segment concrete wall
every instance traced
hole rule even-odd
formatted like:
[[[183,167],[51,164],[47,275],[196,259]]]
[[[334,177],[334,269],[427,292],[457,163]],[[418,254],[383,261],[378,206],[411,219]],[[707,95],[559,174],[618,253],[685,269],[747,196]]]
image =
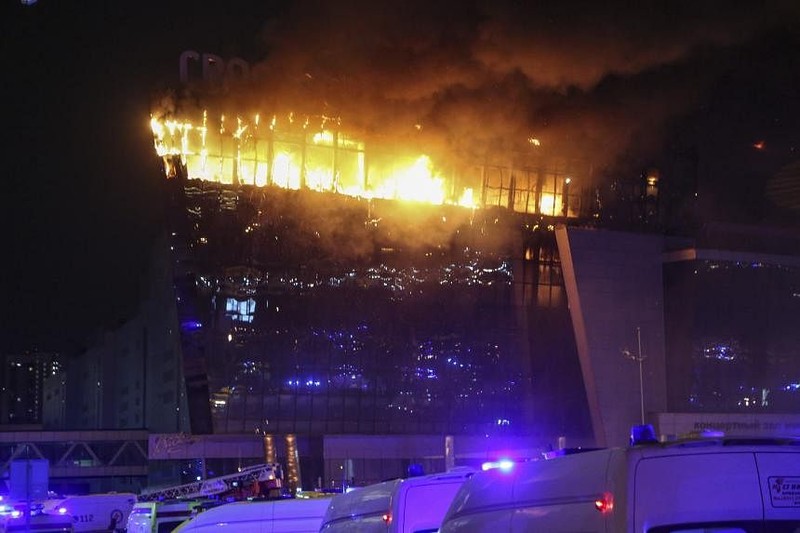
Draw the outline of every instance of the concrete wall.
[[[800,415],[796,414],[740,413],[672,413],[657,413],[654,420],[657,433],[662,439],[668,440],[685,437],[692,433],[707,431],[721,431],[727,436],[744,436],[751,437],[755,436],[800,437]]]
[[[629,439],[630,426],[641,422],[640,391],[644,390],[645,422],[653,422],[649,413],[666,410],[665,344],[664,339],[662,264],[663,237],[560,226],[555,230],[584,382],[586,389],[596,443],[600,446],[625,445]],[[640,388],[639,363],[625,356],[625,351],[637,358],[639,353],[637,327],[641,337],[643,387]]]

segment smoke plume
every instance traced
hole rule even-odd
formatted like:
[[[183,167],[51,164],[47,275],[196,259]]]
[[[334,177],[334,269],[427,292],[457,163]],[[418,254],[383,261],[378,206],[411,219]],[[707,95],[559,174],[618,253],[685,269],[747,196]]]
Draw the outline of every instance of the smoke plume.
[[[645,155],[657,148],[664,125],[694,104],[731,58],[731,50],[782,24],[798,20],[798,10],[791,2],[762,5],[739,2],[657,2],[614,7],[605,3],[521,2],[506,0],[427,1],[423,0],[379,2],[362,0],[344,2],[298,0],[264,30],[266,57],[254,70],[256,82],[252,105],[265,109],[288,109],[340,117],[345,130],[411,148],[421,147],[440,161],[481,161],[499,154],[527,154],[532,149],[529,139],[536,139],[543,155],[587,158],[595,168],[613,165],[622,154]]]

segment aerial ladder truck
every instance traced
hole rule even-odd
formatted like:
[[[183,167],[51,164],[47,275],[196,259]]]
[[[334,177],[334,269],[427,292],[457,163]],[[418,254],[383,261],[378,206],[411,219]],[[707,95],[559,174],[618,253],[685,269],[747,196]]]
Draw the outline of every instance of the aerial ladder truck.
[[[278,463],[268,463],[243,468],[235,473],[170,487],[143,490],[138,498],[140,502],[174,500],[179,499],[183,500],[190,499],[216,497],[225,497],[231,495],[240,495],[244,498],[250,496],[275,497],[281,496],[283,491],[283,471]]]

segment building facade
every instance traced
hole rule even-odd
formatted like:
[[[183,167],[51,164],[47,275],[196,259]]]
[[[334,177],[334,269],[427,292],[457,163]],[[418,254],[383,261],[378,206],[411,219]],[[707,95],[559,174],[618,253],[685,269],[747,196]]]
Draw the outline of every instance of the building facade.
[[[438,470],[454,458],[461,464],[507,456],[530,457],[553,447],[625,444],[631,424],[653,422],[665,439],[720,420],[733,429],[752,427],[751,418],[789,416],[796,412],[795,397],[800,370],[792,324],[800,319],[796,235],[773,230],[709,227],[686,238],[667,237],[657,170],[602,190],[581,165],[532,157],[504,166],[489,161],[454,172],[449,180],[435,176],[424,159],[392,158],[340,134],[276,128],[210,127],[203,118],[202,128],[177,122],[155,123],[156,148],[164,163],[169,210],[167,236],[157,249],[151,287],[140,314],[85,353],[69,371],[64,412],[66,427],[142,427],[150,431],[149,457],[170,466],[159,473],[191,479],[226,472],[246,464],[274,460],[302,467],[292,473],[306,488],[372,481],[401,475],[412,461]],[[400,177],[412,179],[428,196],[400,188]]]
[[[0,419],[4,425],[29,425],[42,424],[44,415],[44,400],[46,396],[46,384],[49,379],[58,379],[63,373],[63,359],[60,354],[35,351],[15,354],[7,354],[2,357],[2,372],[0,372]]]

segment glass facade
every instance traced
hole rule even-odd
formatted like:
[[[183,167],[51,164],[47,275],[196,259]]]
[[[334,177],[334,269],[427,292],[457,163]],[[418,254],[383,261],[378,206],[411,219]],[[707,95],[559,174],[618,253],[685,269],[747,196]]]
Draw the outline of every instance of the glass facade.
[[[171,192],[173,212],[172,235],[176,289],[192,433],[347,434],[489,434],[585,435],[590,433],[586,404],[552,227],[505,209],[480,209],[359,199],[338,194],[270,187],[237,186],[201,180],[172,179],[166,182]]]
[[[797,326],[797,318],[800,314],[800,265],[789,266],[753,260],[714,260],[706,259],[665,264],[664,270],[666,305],[665,317],[667,348],[669,405],[670,411],[705,412],[755,412],[776,413],[797,412],[800,407],[800,330]]]
[[[228,118],[223,115],[215,116],[204,111],[201,117],[188,115],[180,119],[151,117],[156,152],[163,158],[165,176],[171,179],[178,176],[230,185],[271,186],[295,190],[307,189],[323,192],[332,192],[356,198],[375,198],[455,205],[474,208],[492,206],[532,215],[574,219],[587,216],[592,170],[587,161],[541,156],[534,145],[522,152],[516,151],[501,154],[490,152],[479,156],[480,164],[475,163],[475,155],[447,163],[434,161],[430,156],[409,147],[405,149],[379,138],[369,143],[340,131],[338,119],[325,116],[274,115],[265,122],[260,116]]]

